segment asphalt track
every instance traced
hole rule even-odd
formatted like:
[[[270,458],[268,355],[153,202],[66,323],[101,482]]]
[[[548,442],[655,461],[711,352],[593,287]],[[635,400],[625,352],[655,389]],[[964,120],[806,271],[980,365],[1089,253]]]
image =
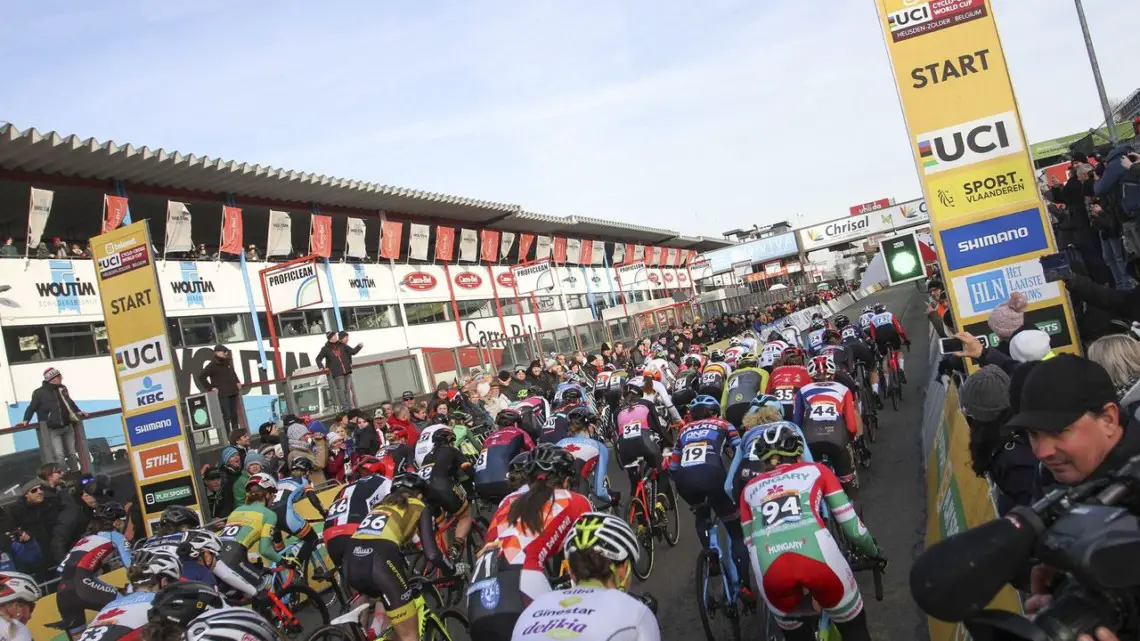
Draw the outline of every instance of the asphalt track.
[[[871,470],[860,469],[860,496],[866,525],[891,560],[883,580],[884,601],[874,602],[872,580],[869,573],[859,574],[859,582],[864,596],[872,638],[879,640],[910,640],[927,638],[926,625],[909,595],[908,578],[912,559],[918,549],[925,520],[925,501],[920,438],[922,403],[921,391],[932,374],[925,357],[928,352],[928,329],[923,306],[923,296],[912,283],[879,292],[846,311],[850,317],[869,301],[883,301],[901,320],[913,344],[906,366],[909,384],[904,387],[904,398],[897,412],[887,408],[879,412],[880,426],[878,441],[872,446],[873,456]],[[633,590],[652,593],[659,601],[658,617],[663,641],[690,641],[704,637],[695,599],[695,567],[698,548],[691,511],[681,501],[681,538],[675,549],[658,542],[655,566],[648,581],[634,585]],[[745,639],[764,639],[764,621],[758,616],[745,619]],[[610,481],[628,497],[628,483],[623,472],[615,467],[610,474]]]

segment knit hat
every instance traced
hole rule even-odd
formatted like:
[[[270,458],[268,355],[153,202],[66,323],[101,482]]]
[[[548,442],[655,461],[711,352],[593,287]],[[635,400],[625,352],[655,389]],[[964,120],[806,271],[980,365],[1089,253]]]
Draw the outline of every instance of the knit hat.
[[[1016,360],[1021,362],[1038,361],[1043,359],[1051,351],[1050,336],[1042,330],[1033,329],[1019,332],[1013,336],[1010,342],[1010,355]]]
[[[62,375],[57,368],[50,367],[44,370],[43,377],[44,381],[50,381],[55,378]]]
[[[329,430],[320,420],[315,419],[310,422],[308,426],[308,431],[316,433],[327,434]]]
[[[961,387],[959,393],[959,400],[963,413],[968,417],[987,422],[996,420],[1010,407],[1009,394],[1010,378],[999,366],[987,365],[968,377]]]
[[[307,450],[311,449],[310,436],[308,430],[304,424],[298,423],[294,423],[288,427],[287,436],[290,449]]]
[[[328,433],[328,442],[330,447],[338,442],[342,441],[344,437],[342,437],[339,433],[335,432]]]
[[[230,458],[236,455],[240,455],[238,449],[232,446],[227,446],[222,449],[221,453],[221,457],[220,461],[222,466],[227,466]]]
[[[1024,325],[1024,312],[1029,305],[1024,294],[1020,292],[1013,292],[1008,301],[999,305],[992,310],[988,320],[988,324],[991,330],[1002,340],[1008,339],[1019,329]]]
[[[263,471],[266,466],[266,460],[261,454],[255,451],[251,451],[246,454],[245,463],[245,469],[247,472],[250,465],[255,463],[260,465]]]

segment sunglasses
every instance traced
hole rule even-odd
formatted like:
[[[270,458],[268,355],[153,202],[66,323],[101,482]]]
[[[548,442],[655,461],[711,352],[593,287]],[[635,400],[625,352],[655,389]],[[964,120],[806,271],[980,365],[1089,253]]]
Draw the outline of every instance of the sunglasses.
[[[27,491],[30,493],[42,493],[43,491],[43,487],[41,486],[37,486]]]

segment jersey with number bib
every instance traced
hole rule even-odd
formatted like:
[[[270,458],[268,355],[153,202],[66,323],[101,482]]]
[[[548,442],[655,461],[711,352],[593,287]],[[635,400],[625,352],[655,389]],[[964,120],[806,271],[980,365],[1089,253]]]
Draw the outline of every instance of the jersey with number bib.
[[[682,427],[677,437],[670,459],[670,469],[677,471],[674,478],[679,484],[684,476],[692,471],[714,467],[723,472],[725,466],[722,454],[726,446],[739,446],[740,435],[735,427],[723,419],[715,417],[706,419],[691,421]]]
[[[424,461],[434,448],[433,434],[447,425],[442,424],[435,424],[426,428],[421,432],[420,437],[415,446],[415,462],[417,466],[422,466]]]
[[[535,599],[520,616],[514,628],[510,641],[544,641],[548,639],[573,639],[577,641],[659,641],[660,635],[657,618],[644,604],[624,592],[587,582],[576,587],[550,592]]]
[[[400,547],[410,541],[416,532],[421,514],[426,508],[424,502],[414,497],[408,497],[406,506],[401,506],[394,503],[381,503],[375,506],[362,521],[352,537],[355,540],[387,540]]]
[[[336,537],[353,534],[362,520],[367,516],[374,506],[380,503],[391,491],[391,481],[383,475],[375,474],[358,480],[341,488],[328,509],[323,531],[323,537],[326,542]]]
[[[544,523],[540,532],[532,532],[522,522],[511,523],[508,518],[511,506],[524,492],[517,492],[509,496],[501,502],[491,520],[486,535],[486,543],[479,555],[481,559],[488,550],[498,550],[501,559],[512,565],[520,566],[524,569],[541,572],[549,555],[553,552],[560,551],[565,537],[573,524],[581,515],[592,510],[591,503],[584,495],[564,489],[556,489],[543,514]]]
[[[812,379],[806,368],[801,365],[784,365],[774,369],[771,374],[766,393],[775,397],[785,407],[785,418],[791,420],[795,403],[795,392],[804,386],[811,383]]]
[[[858,322],[861,328],[867,329],[871,326],[871,322],[875,315],[875,312],[865,312],[858,318]]]
[[[818,354],[824,345],[823,336],[827,329],[825,328],[811,331],[808,336],[807,345],[808,350],[814,354]]]
[[[773,366],[782,355],[783,351],[789,347],[788,342],[778,340],[767,343],[762,349],[759,361],[761,366],[766,367]]]
[[[834,381],[819,381],[804,386],[797,391],[793,421],[801,426],[809,443],[824,441],[846,444],[857,432],[856,415],[853,393],[846,386]]]
[[[141,630],[148,622],[148,614],[156,595],[154,592],[137,592],[116,599],[103,608],[88,625],[77,641],[135,641],[141,639]]]
[[[532,449],[535,445],[529,434],[514,425],[498,428],[483,440],[483,448],[475,462],[474,468],[475,472],[474,481],[475,486],[506,482],[510,463],[520,453]]]
[[[698,384],[698,393],[704,395],[711,395],[719,399],[724,389],[725,382],[727,378],[729,371],[726,365],[722,363],[709,363],[703,369]]]

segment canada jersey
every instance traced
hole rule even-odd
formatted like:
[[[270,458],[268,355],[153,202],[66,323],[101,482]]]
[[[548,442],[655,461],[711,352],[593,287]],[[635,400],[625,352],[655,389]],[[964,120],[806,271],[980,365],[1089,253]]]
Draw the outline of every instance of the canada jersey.
[[[130,555],[124,536],[116,531],[108,531],[95,534],[87,534],[73,545],[59,567],[64,579],[69,579],[79,570],[91,572],[99,572],[112,554],[117,553],[125,568],[130,566]]]
[[[857,433],[856,415],[853,394],[845,385],[834,381],[818,381],[801,387],[796,393],[793,421],[802,427],[809,443],[822,440],[846,443],[847,439],[838,439],[837,428],[843,426],[852,437]]]
[[[783,351],[789,347],[788,342],[777,340],[766,344],[762,349],[759,360],[761,367],[773,366],[782,355]]]
[[[588,481],[590,490],[602,500],[608,500],[610,496],[605,486],[606,473],[608,469],[609,453],[608,448],[597,440],[584,436],[570,436],[559,441],[556,445],[572,455],[575,460],[575,466],[576,478],[582,481]],[[592,475],[594,480],[589,481]]]
[[[501,502],[491,520],[486,536],[486,544],[481,552],[480,556],[491,550],[497,550],[501,559],[512,565],[521,566],[525,570],[542,571],[548,556],[553,552],[561,550],[564,539],[574,522],[583,514],[592,510],[591,502],[581,494],[563,489],[556,489],[543,515],[544,525],[541,532],[533,532],[520,522],[512,523],[507,519],[511,507],[522,493],[511,494]]]
[[[837,477],[826,467],[817,463],[801,462],[782,465],[754,477],[745,485],[740,498],[741,521],[750,555],[761,574],[765,574],[778,558],[786,554],[795,554],[835,566],[832,549],[838,551],[823,518],[823,505],[826,500],[830,514],[840,525],[845,535],[866,556],[876,556],[878,551],[871,536],[856,514]]]
[[[117,598],[104,607],[89,624],[77,641],[135,641],[141,639],[141,630],[148,622],[148,615],[156,595],[154,592],[138,592]]]
[[[376,474],[362,478],[341,489],[328,509],[323,531],[323,537],[326,542],[338,536],[350,535],[355,532],[360,522],[365,518],[375,505],[379,504],[391,491],[391,481],[383,475]]]
[[[681,428],[671,453],[669,465],[671,470],[679,470],[681,476],[696,468],[706,468],[710,466],[723,470],[726,466],[721,455],[726,445],[739,446],[740,434],[733,425],[721,418],[709,418],[689,422]]]

